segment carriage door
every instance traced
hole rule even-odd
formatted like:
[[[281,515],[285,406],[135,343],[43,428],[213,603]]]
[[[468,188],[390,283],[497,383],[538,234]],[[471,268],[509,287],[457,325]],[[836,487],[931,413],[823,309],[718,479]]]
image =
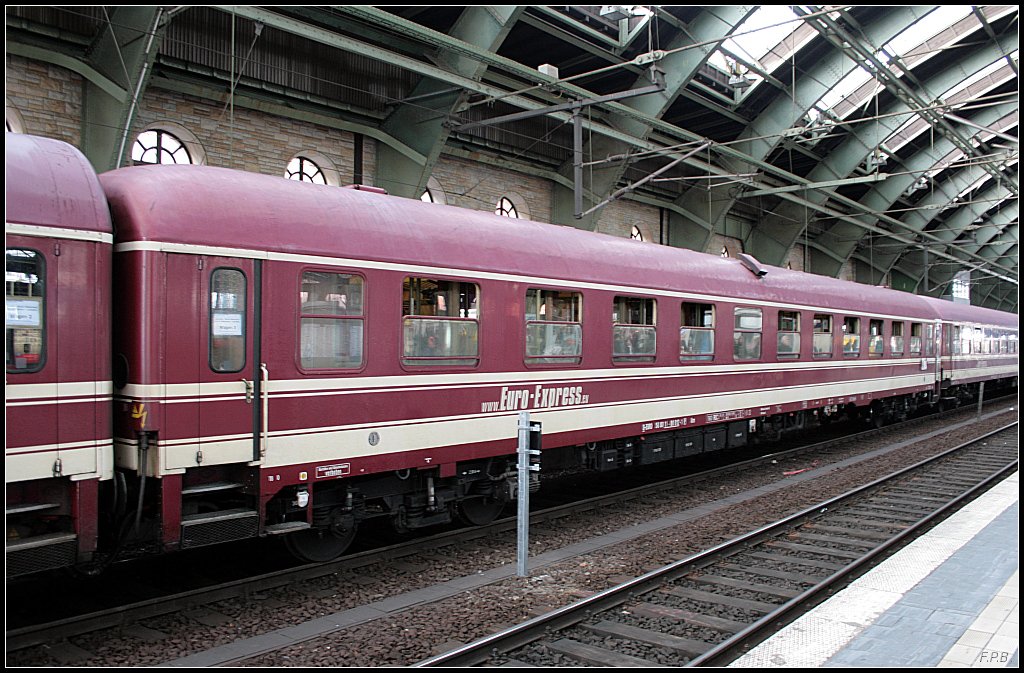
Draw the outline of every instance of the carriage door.
[[[163,344],[162,381],[167,392],[160,437],[163,448],[163,469],[173,471],[229,463],[248,462],[253,459],[253,428],[258,419],[258,366],[254,286],[257,263],[247,259],[168,253],[166,259],[166,279],[161,293],[164,310],[160,319],[159,338]]]
[[[262,399],[259,323],[259,297],[261,262],[257,260],[204,256],[201,271],[201,347],[199,354],[199,443],[195,465],[245,464],[259,459]]]

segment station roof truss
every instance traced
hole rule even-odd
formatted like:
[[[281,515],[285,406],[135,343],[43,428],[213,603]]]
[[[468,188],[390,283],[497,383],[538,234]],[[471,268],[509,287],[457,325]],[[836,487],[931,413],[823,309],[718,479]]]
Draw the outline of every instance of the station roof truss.
[[[225,120],[235,108],[249,108],[362,134],[378,141],[376,183],[396,195],[419,198],[441,156],[488,162],[553,182],[552,222],[594,230],[609,203],[624,198],[661,209],[660,242],[707,252],[716,234],[735,238],[763,264],[785,266],[797,255],[806,271],[835,277],[852,264],[856,280],[934,296],[947,295],[957,275],[969,270],[971,304],[1018,311],[1019,6],[445,6],[253,6],[65,7],[7,6],[7,53],[58,64],[82,75],[87,87],[82,149],[99,169],[125,162],[127,134],[144,91],[157,88],[220,102],[210,116],[233,134]]]

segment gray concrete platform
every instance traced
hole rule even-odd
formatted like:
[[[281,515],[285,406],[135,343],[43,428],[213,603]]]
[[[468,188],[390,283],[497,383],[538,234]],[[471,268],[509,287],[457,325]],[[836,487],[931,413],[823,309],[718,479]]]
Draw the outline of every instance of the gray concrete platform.
[[[842,591],[735,662],[732,666],[759,667],[1019,667],[1019,473],[1015,473],[978,499]]]

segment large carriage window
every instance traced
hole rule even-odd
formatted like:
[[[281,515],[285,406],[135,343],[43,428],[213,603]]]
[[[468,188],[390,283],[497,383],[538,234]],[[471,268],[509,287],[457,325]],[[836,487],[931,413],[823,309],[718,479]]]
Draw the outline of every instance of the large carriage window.
[[[32,250],[8,248],[6,252],[5,283],[6,287],[6,368],[8,373],[28,373],[38,371],[43,368],[46,336],[45,321],[45,279],[44,260],[41,254]]]
[[[858,357],[860,353],[860,319],[853,317],[845,317],[843,324],[843,350],[844,356],[853,357]]]
[[[363,359],[364,323],[364,283],[362,277],[348,274],[314,271],[303,272],[300,294],[301,312],[300,342],[301,366],[306,369],[351,369],[361,367]]]
[[[869,350],[868,348],[869,357],[881,357],[884,353],[884,321],[880,320],[869,320]]]
[[[793,311],[779,311],[778,316],[777,351],[778,358],[791,359],[800,357],[800,313]]]
[[[211,277],[210,294],[210,367],[217,372],[238,372],[244,367],[246,355],[245,333],[246,325],[246,280],[244,274],[237,269],[219,268],[214,270]]]
[[[618,296],[614,298],[613,313],[613,361],[620,362],[654,361],[656,352],[655,299]]]
[[[525,317],[526,325],[526,363],[531,364],[577,364],[581,361],[582,345],[582,295],[576,292],[555,290],[528,289],[526,295]]]
[[[478,330],[478,287],[472,283],[413,277],[406,277],[403,286],[403,365],[428,365],[468,366],[477,364],[479,357]]]
[[[823,314],[815,314],[814,316],[812,349],[814,357],[821,358],[828,358],[832,357],[833,349],[833,339],[832,316]]]
[[[761,343],[762,313],[761,309],[736,307],[734,311],[734,359],[738,361],[745,360],[756,360],[761,358]]]
[[[712,360],[714,355],[715,317],[714,304],[709,304],[684,302],[682,306],[680,336],[680,360]]]
[[[922,343],[923,327],[921,323],[911,323],[910,344],[910,349],[909,351],[911,356],[920,355],[922,351]]]
[[[901,321],[894,321],[892,324],[892,334],[890,340],[890,347],[891,351],[894,356],[901,356],[904,351],[904,323]]]

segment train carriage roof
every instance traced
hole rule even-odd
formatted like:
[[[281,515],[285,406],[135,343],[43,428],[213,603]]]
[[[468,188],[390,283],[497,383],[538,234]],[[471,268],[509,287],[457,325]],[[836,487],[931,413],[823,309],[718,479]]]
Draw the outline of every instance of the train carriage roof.
[[[933,306],[939,317],[942,321],[972,323],[995,326],[1008,329],[1017,329],[1019,324],[1019,315],[1000,311],[992,309],[957,303],[946,300],[930,297],[921,297],[924,301]]]
[[[302,183],[282,178],[211,167],[163,165],[120,169],[100,176],[118,225],[118,242],[154,241],[356,259],[436,267],[440,276],[446,268],[527,276],[533,284],[541,278],[632,288],[647,288],[832,309],[859,314],[916,317],[928,320],[940,317],[935,304],[911,294],[773,267],[759,278],[737,260],[612,236],[365,191]]]
[[[6,133],[5,138],[5,173],[6,223],[111,233],[112,228],[105,198],[93,167],[79,150],[64,142],[22,134]]]

